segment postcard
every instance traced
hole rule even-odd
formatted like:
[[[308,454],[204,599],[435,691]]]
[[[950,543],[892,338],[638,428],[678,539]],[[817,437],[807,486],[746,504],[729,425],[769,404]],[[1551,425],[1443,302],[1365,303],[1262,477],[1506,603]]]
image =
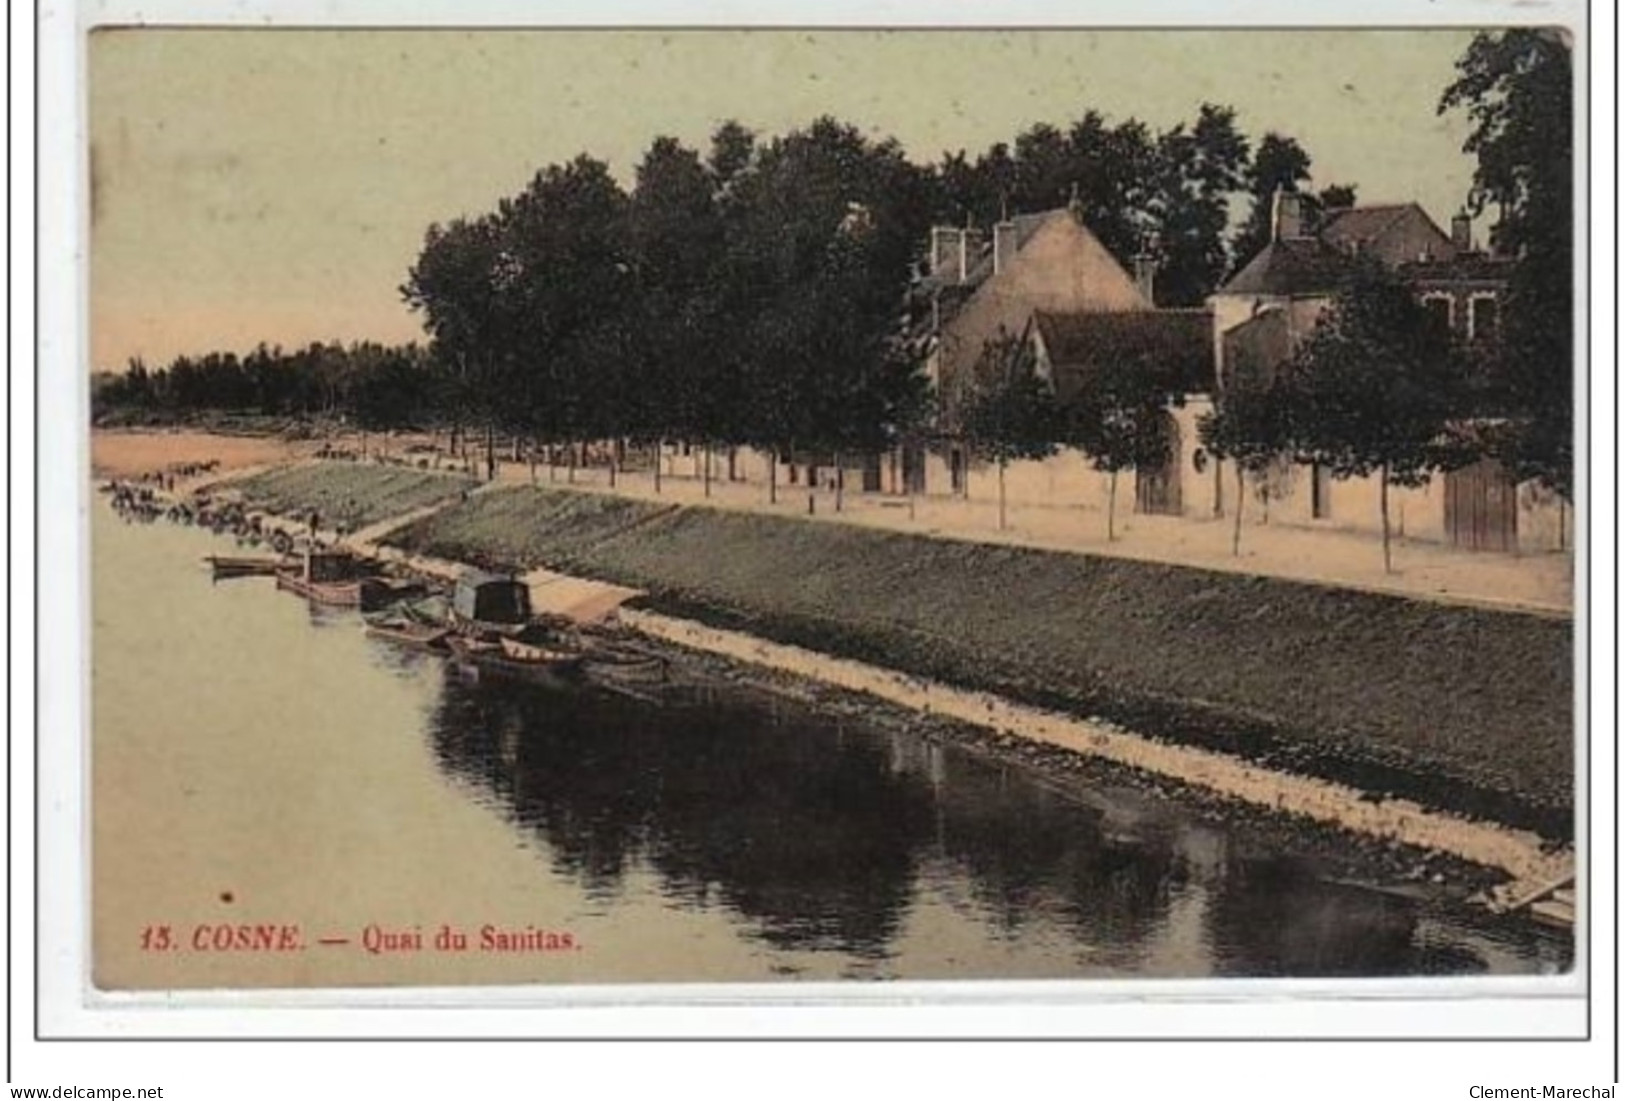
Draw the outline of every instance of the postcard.
[[[1020,981],[1026,989],[1246,989],[1249,982],[1436,981],[1456,993],[1522,981],[1575,990],[1587,891],[1575,776],[1588,736],[1576,688],[1576,537],[1587,521],[1576,447],[1576,37],[1568,27],[292,27],[96,25],[85,34],[88,311],[86,938],[86,999],[473,987],[533,993],[724,987],[743,997]]]

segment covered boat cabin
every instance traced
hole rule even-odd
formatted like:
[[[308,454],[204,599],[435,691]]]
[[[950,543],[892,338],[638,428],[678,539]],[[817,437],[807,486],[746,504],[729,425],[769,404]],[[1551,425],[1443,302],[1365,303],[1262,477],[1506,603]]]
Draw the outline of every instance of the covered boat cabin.
[[[365,572],[361,564],[353,554],[343,550],[307,549],[303,556],[301,579],[308,583],[335,583],[355,580]]]
[[[524,582],[513,577],[468,570],[459,576],[453,598],[453,612],[456,617],[466,620],[498,624],[522,624],[529,620],[531,612],[528,588]]]

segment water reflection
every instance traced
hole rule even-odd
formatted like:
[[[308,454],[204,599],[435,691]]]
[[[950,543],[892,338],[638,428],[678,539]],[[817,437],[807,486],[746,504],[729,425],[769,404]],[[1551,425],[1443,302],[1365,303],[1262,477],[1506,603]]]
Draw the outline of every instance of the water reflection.
[[[174,985],[174,972],[145,957],[120,958],[130,923],[179,898],[200,898],[196,920],[216,920],[223,868],[237,897],[277,897],[292,915],[317,914],[336,928],[376,921],[565,922],[595,951],[571,960],[506,961],[477,977],[500,982],[816,977],[1336,976],[1526,972],[1568,965],[1569,939],[1473,918],[1421,898],[1329,881],[1309,860],[1263,848],[1245,832],[1133,791],[1058,792],[1023,770],[932,742],[905,727],[836,718],[775,696],[718,685],[661,706],[609,693],[473,678],[447,660],[363,637],[354,613],[311,607],[259,580],[212,586],[197,559],[223,544],[194,529],[122,525],[99,509],[95,551],[98,957],[117,960],[138,987]],[[279,871],[256,845],[268,806],[308,862]],[[150,645],[152,622],[180,623],[161,657]],[[321,980],[377,981],[364,959]],[[165,858],[153,836],[190,837],[181,859]],[[427,970],[416,981],[471,981],[466,974]]]
[[[887,959],[924,896],[980,927],[990,941],[1064,940],[1078,965],[1107,972],[1297,976],[1475,973],[1491,966],[1480,952],[1444,937],[1416,899],[1321,879],[1301,860],[1231,851],[1223,835],[1129,804],[1080,805],[1017,771],[908,734],[835,721],[784,701],[728,690],[662,709],[608,694],[472,679],[451,667],[430,729],[442,767],[541,841],[555,871],[611,901],[632,868],[653,868],[663,895],[679,907],[723,909],[747,920],[751,933],[775,948],[839,952],[863,961]]]
[[[765,940],[779,947],[832,949],[860,956],[882,956],[907,913],[919,853],[933,835],[931,788],[886,767],[884,747],[875,740],[816,727],[774,710],[720,697],[660,710],[612,695],[506,683],[470,684],[452,668],[432,730],[437,754],[448,769],[481,787],[520,823],[542,835],[557,871],[571,875],[596,894],[613,895],[632,864],[643,862],[657,871],[667,897],[686,906],[724,906],[750,919]]]
[[[1303,868],[1283,858],[1231,862],[1225,868],[1224,889],[1216,893],[1209,906],[1209,921],[1221,973],[1254,976],[1383,976],[1476,973],[1488,970],[1487,962],[1473,951],[1446,943],[1434,943],[1422,935],[1420,908],[1415,900],[1367,888],[1316,879]]]

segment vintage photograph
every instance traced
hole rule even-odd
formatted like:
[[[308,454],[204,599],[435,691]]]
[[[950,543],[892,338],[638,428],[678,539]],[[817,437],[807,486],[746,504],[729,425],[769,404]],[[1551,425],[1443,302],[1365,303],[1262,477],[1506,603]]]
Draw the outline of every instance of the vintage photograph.
[[[1574,39],[1564,28],[1252,29],[274,29],[99,27],[87,36],[89,709],[87,982],[98,992],[969,980],[1369,979],[1565,975],[1576,967],[1585,886],[1575,770],[1587,742],[1576,708],[1576,272]]]

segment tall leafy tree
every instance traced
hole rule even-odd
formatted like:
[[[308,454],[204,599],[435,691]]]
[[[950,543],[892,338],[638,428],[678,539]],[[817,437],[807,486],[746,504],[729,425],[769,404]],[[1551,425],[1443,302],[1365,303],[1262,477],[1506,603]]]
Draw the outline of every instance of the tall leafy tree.
[[[1157,261],[1156,296],[1158,305],[1177,307],[1200,305],[1218,284],[1230,261],[1224,237],[1228,225],[1231,195],[1244,187],[1249,160],[1248,142],[1235,125],[1234,109],[1204,102],[1192,127],[1181,124],[1157,136],[1150,191],[1143,203],[1146,224],[1154,236]]]
[[[1014,147],[1014,172],[1012,204],[1020,209],[1031,210],[1050,209],[1064,205],[1068,200],[1073,188],[1080,183],[1080,165],[1076,162],[1075,150],[1065,133],[1049,123],[1037,123],[1017,135]]]
[[[1306,340],[1296,350],[1290,372],[1292,433],[1300,458],[1326,466],[1334,478],[1379,477],[1384,569],[1392,571],[1389,487],[1423,485],[1432,473],[1450,463],[1456,452],[1447,446],[1450,427],[1464,405],[1465,373],[1447,332],[1433,320],[1404,282],[1376,263],[1363,264],[1333,299]]]
[[[604,163],[583,154],[565,165],[553,165],[536,175],[524,192],[503,206],[502,217],[506,235],[503,265],[497,274],[504,300],[511,305],[509,395],[524,395],[519,407],[531,427],[545,436],[579,445],[617,435],[636,420],[628,393],[624,344],[612,335],[626,326],[622,311],[630,299],[632,273],[626,241],[626,198]]]
[[[497,422],[505,416],[513,374],[512,352],[516,317],[513,287],[517,275],[503,220],[495,214],[429,226],[423,247],[400,291],[405,302],[423,315],[437,369],[440,397],[452,406],[454,434],[460,425],[472,421],[486,427],[488,440]],[[494,476],[494,454],[487,448],[488,476]]]
[[[1491,434],[1495,451],[1521,478],[1536,478],[1572,499],[1574,334],[1573,329],[1573,71],[1570,45],[1558,31],[1531,27],[1477,35],[1457,63],[1457,79],[1444,90],[1438,110],[1464,110],[1474,126],[1463,149],[1478,158],[1469,205],[1475,214],[1493,206],[1498,214],[1491,231],[1492,245],[1516,257],[1503,315],[1503,329],[1493,366],[1501,394],[1501,412],[1510,418],[1501,432]]]
[[[934,222],[955,225],[988,225],[1006,216],[1027,210],[1018,191],[1021,170],[1007,142],[996,142],[972,160],[965,150],[944,154],[927,176],[932,192]],[[1029,165],[1026,170],[1029,180],[1035,176],[1034,166]]]
[[[726,120],[713,131],[706,167],[711,176],[718,198],[722,197],[732,188],[734,181],[748,170],[756,154],[756,135],[736,120]]]
[[[739,159],[739,132],[726,128],[718,133],[719,158],[715,168],[706,165],[697,152],[670,138],[657,138],[638,166],[628,211],[628,238],[635,291],[627,305],[633,321],[628,331],[639,401],[637,435],[652,441],[672,437],[695,441],[726,435],[724,404],[738,391],[726,372],[731,360],[726,348],[726,301],[718,282],[723,236],[715,198],[749,161]]]
[[[1109,127],[1101,114],[1089,110],[1068,129],[1068,138],[1081,218],[1102,243],[1122,264],[1129,265],[1144,245],[1148,199],[1147,181],[1155,175],[1156,153],[1150,130],[1134,117]]]
[[[1252,201],[1248,216],[1231,245],[1235,268],[1243,266],[1262,250],[1271,237],[1274,198],[1276,191],[1299,192],[1310,179],[1311,158],[1295,138],[1268,131],[1258,143],[1246,174],[1246,185]]]
[[[1236,497],[1232,536],[1232,555],[1239,555],[1247,477],[1263,480],[1273,465],[1292,452],[1291,393],[1282,370],[1276,365],[1249,362],[1238,364],[1230,371],[1215,396],[1214,410],[1199,420],[1198,429],[1202,444],[1213,457],[1235,463]]]
[[[1125,351],[1121,355],[1108,350],[1097,356],[1080,377],[1078,389],[1067,402],[1064,440],[1086,454],[1094,468],[1108,475],[1107,541],[1115,540],[1115,508],[1119,476],[1123,471],[1152,469],[1166,463],[1172,447],[1170,407],[1183,402],[1182,388],[1167,375],[1163,364],[1151,354]]]
[[[935,201],[936,221],[959,225],[990,213],[999,214],[999,196],[990,193],[984,180],[964,149],[951,153],[944,153],[934,168],[931,180],[936,192]]]
[[[872,142],[853,127],[825,117],[762,148],[749,173],[736,182],[734,207],[725,220],[727,240],[723,279],[730,293],[747,405],[741,416],[746,442],[777,452],[867,450],[888,440],[901,410],[918,390],[918,365],[895,353],[892,342],[898,308],[909,281],[910,259],[931,218],[930,194],[922,173],[905,159],[895,141]]]

